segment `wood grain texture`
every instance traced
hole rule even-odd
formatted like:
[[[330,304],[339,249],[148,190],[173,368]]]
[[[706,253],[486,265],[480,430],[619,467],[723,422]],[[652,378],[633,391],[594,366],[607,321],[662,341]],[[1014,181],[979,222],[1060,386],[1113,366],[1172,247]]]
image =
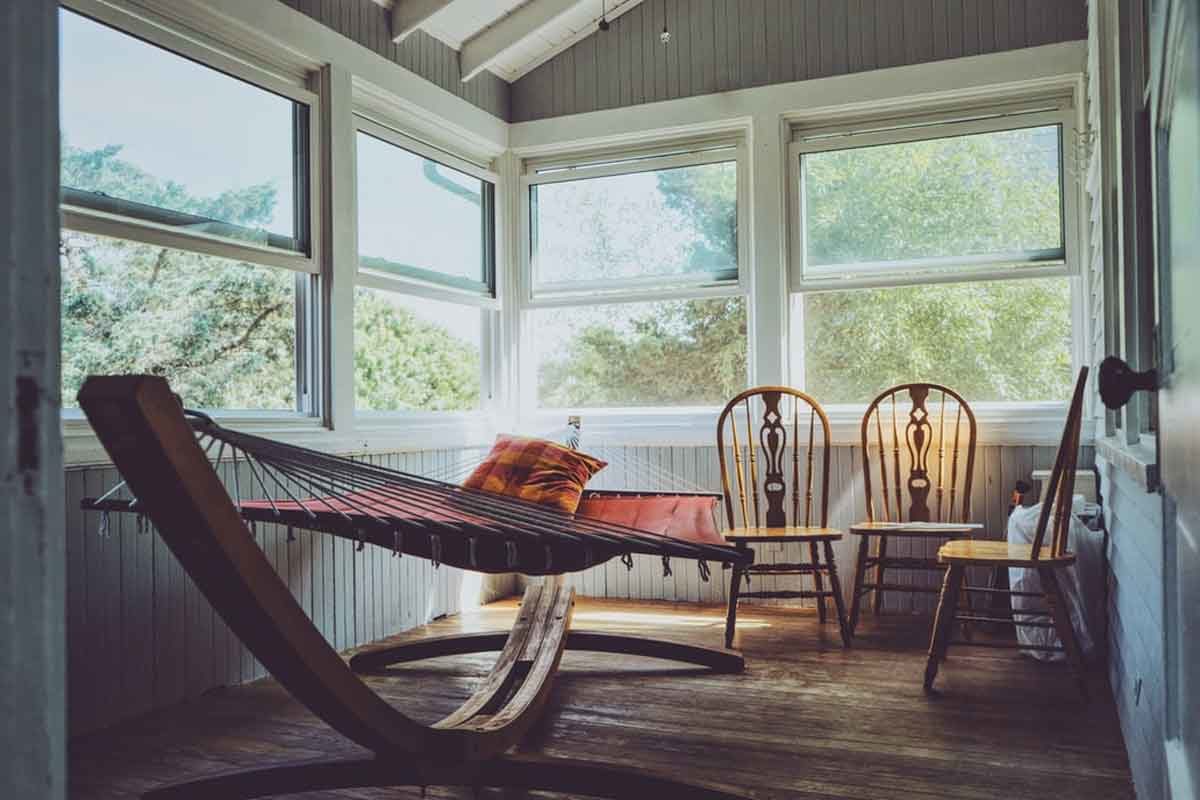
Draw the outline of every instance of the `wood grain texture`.
[[[1087,38],[1081,0],[647,0],[611,22],[610,31],[594,33],[514,82],[511,87],[512,121],[517,122],[614,107],[946,59]],[[628,89],[614,102],[592,88],[619,74]],[[548,92],[543,73],[570,72],[571,78]],[[664,22],[672,33],[670,45],[662,46],[658,38]],[[559,95],[564,89],[573,95],[568,99]]]
[[[854,650],[842,651],[831,626],[820,627],[811,612],[764,608],[744,613],[737,637],[749,670],[741,675],[682,674],[659,661],[567,652],[555,685],[553,704],[527,753],[621,761],[627,765],[744,787],[757,797],[796,799],[921,797],[963,800],[1042,797],[1051,779],[1055,797],[1067,800],[1128,800],[1134,797],[1114,709],[1099,674],[1090,676],[1097,700],[1081,708],[1065,670],[998,651],[957,655],[940,680],[942,697],[930,701],[920,690],[929,620],[868,620]],[[72,796],[81,800],[128,797],[160,785],[269,759],[330,758],[362,754],[331,733],[270,680],[214,692],[199,701],[157,713],[74,743],[71,755]],[[724,620],[720,610],[711,606],[581,600],[575,613],[577,625],[616,632],[660,636],[696,644],[715,644]],[[491,653],[400,667],[368,681],[386,698],[424,698],[404,707],[424,719],[438,719],[467,698],[495,659]],[[395,641],[511,627],[516,604],[506,601],[411,632]],[[419,788],[318,795],[322,797],[421,797]],[[434,791],[429,796],[470,798],[471,792]],[[1012,703],[1013,685],[1025,691],[1028,703]]]
[[[465,84],[462,80],[458,52],[421,30],[415,31],[398,44],[392,41],[389,29],[389,10],[370,0],[277,0],[317,21],[394,63],[417,74],[436,85],[499,118],[509,122],[512,117],[511,95],[509,83],[485,70]],[[595,64],[589,80],[595,82]]]

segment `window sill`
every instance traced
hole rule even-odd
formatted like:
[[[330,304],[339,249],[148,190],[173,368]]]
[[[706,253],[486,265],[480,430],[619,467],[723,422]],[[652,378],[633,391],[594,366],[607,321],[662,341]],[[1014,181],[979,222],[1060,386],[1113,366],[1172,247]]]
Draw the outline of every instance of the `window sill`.
[[[569,415],[582,417],[582,436],[585,447],[588,441],[606,445],[655,446],[714,446],[716,421],[720,408],[682,407],[669,409],[542,409],[522,420],[522,429],[532,435],[561,428]],[[981,403],[973,406],[978,426],[978,445],[1058,446],[1067,410],[1064,402],[1012,404],[1002,403]],[[861,442],[860,426],[865,405],[832,405],[823,407],[830,421],[832,442],[836,446],[858,446]],[[1085,420],[1081,438],[1086,443],[1091,441],[1094,426],[1091,420]]]
[[[1121,436],[1095,438],[1096,457],[1112,465],[1131,479],[1143,490],[1148,493],[1156,492],[1158,488],[1158,466],[1156,440],[1151,436],[1143,436],[1138,444],[1129,444]]]

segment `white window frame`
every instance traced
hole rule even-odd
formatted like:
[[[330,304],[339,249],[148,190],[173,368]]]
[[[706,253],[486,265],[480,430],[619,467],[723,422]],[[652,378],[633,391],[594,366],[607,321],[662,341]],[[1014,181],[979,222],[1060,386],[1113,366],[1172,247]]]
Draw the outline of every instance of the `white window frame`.
[[[439,163],[492,184],[492,223],[491,260],[486,288],[466,288],[451,281],[441,282],[431,275],[429,279],[364,268],[359,261],[361,254],[355,250],[354,286],[478,308],[481,320],[481,346],[480,407],[471,411],[386,411],[354,410],[355,428],[365,434],[396,433],[415,426],[443,428],[456,427],[483,429],[499,405],[500,317],[501,304],[498,294],[503,261],[499,253],[500,230],[498,209],[502,188],[500,175],[488,165],[431,144],[404,130],[406,126],[398,120],[381,114],[376,107],[356,103],[353,120],[353,166],[348,193],[356,205],[353,212],[357,244],[357,135],[363,133],[421,157]]]
[[[588,415],[588,429],[603,434],[643,430],[645,438],[672,441],[694,435],[696,417],[713,415],[714,406],[541,408],[538,404],[537,364],[527,344],[532,334],[531,312],[543,309],[729,297],[743,297],[747,318],[747,380],[752,383],[754,347],[750,249],[750,168],[745,135],[724,135],[666,141],[659,139],[631,141],[616,148],[597,150],[566,150],[545,156],[522,159],[519,168],[519,245],[515,292],[517,374],[515,392],[518,426],[533,431],[560,427],[565,416],[579,412]],[[721,279],[709,274],[652,276],[645,278],[555,284],[539,287],[534,282],[531,189],[538,185],[732,161],[736,166],[737,244],[737,277]]]
[[[63,8],[236,79],[307,106],[307,153],[306,174],[308,242],[304,253],[203,233],[193,232],[140,219],[70,204],[60,205],[62,230],[149,244],[155,246],[246,262],[256,267],[282,269],[308,280],[304,294],[297,291],[296,327],[297,375],[307,389],[298,396],[296,410],[252,410],[204,409],[208,413],[233,427],[252,427],[275,433],[289,432],[304,435],[321,428],[321,416],[327,400],[321,388],[324,366],[319,345],[325,326],[320,309],[322,274],[319,257],[323,246],[321,219],[320,165],[322,149],[320,126],[322,97],[310,88],[308,72],[274,69],[235,50],[200,37],[190,36],[154,15],[101,0],[59,0]],[[70,462],[99,462],[100,450],[89,425],[78,409],[62,410],[63,433]]]
[[[1057,108],[1047,109],[1047,101],[1001,105],[969,112],[922,114],[836,127],[794,127],[789,152],[789,196],[790,260],[793,291],[831,290],[1034,277],[1069,276],[1078,275],[1079,199],[1067,170],[1076,116],[1069,97],[1051,101]],[[1059,125],[1062,154],[1060,166],[1062,245],[1060,249],[960,257],[933,257],[890,262],[812,266],[806,264],[807,252],[803,219],[803,156],[810,153],[838,151],[1015,130]],[[853,271],[855,276],[837,275]]]
[[[788,152],[788,183],[789,273],[791,288],[789,371],[791,385],[805,387],[805,346],[803,330],[803,301],[807,293],[999,280],[1019,280],[1052,277],[1068,277],[1071,295],[1072,371],[1085,361],[1088,323],[1081,277],[1080,190],[1074,143],[1080,122],[1073,95],[1064,94],[1050,98],[1039,97],[1015,101],[1007,99],[952,111],[912,111],[901,116],[859,117],[853,120],[793,125]],[[851,277],[805,274],[801,160],[803,154],[1052,125],[1060,125],[1063,249],[1059,263],[1040,265],[1024,260],[985,257],[976,259],[934,258],[896,263],[913,269],[879,269]],[[978,402],[971,404],[981,425],[987,430],[988,440],[1030,439],[1021,433],[1031,425],[1047,434],[1041,438],[1051,444],[1067,404],[1063,401]],[[866,404],[830,404],[824,406],[837,430],[848,432],[860,419]],[[945,268],[968,261],[964,269]],[[855,265],[839,265],[834,269],[842,271]]]

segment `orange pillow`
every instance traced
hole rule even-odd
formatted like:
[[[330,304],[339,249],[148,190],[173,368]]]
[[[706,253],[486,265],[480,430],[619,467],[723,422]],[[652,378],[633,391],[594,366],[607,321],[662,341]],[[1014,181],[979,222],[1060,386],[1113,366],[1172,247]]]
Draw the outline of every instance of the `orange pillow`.
[[[505,495],[553,507],[567,513],[574,513],[579,504],[583,488],[591,477],[606,466],[606,462],[546,440],[500,434],[497,438],[491,452],[463,483],[464,487]]]

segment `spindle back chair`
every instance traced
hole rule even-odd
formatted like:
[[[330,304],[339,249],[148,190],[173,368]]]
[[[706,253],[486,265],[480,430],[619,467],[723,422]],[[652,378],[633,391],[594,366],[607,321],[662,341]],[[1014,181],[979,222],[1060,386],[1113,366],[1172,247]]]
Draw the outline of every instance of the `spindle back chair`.
[[[881,612],[884,592],[937,593],[937,587],[886,582],[886,570],[903,569],[940,573],[944,568],[934,557],[925,555],[927,543],[969,535],[977,430],[976,418],[968,402],[952,388],[926,381],[896,385],[882,392],[868,405],[860,426],[866,521],[852,526],[850,532],[860,537],[855,569],[849,625],[852,633],[857,627],[863,596],[873,592],[873,611]],[[889,540],[901,537],[910,543],[909,554],[889,554]],[[873,570],[873,580],[866,579]]]
[[[938,558],[947,568],[933,629],[925,677],[925,689],[931,690],[940,665],[951,644],[995,646],[996,642],[951,641],[950,633],[955,621],[992,623],[1016,626],[1055,628],[1062,645],[1011,644],[1026,650],[1064,651],[1082,696],[1087,697],[1081,650],[1073,627],[1058,573],[1074,563],[1076,557],[1067,549],[1072,513],[1072,503],[1082,424],[1083,404],[1088,368],[1083,366],[1079,373],[1033,540],[1028,544],[999,541],[957,540],[948,542],[939,549]],[[1041,583],[1041,595],[1046,603],[1046,609],[1026,609],[1008,618],[959,613],[957,599],[961,591],[966,568],[971,566],[1036,569]]]
[[[782,599],[816,599],[820,622],[827,621],[826,598],[833,598],[843,644],[848,644],[849,636],[832,545],[842,538],[842,532],[828,527],[831,451],[831,436],[828,418],[818,402],[806,393],[784,386],[762,386],[746,390],[727,402],[717,421],[717,445],[727,525],[724,538],[741,549],[756,544],[807,546],[808,562],[734,565],[731,581],[726,630],[726,647],[732,647],[738,600],[748,597]],[[814,588],[782,591],[741,591],[743,579],[748,583],[753,575],[812,575]]]

